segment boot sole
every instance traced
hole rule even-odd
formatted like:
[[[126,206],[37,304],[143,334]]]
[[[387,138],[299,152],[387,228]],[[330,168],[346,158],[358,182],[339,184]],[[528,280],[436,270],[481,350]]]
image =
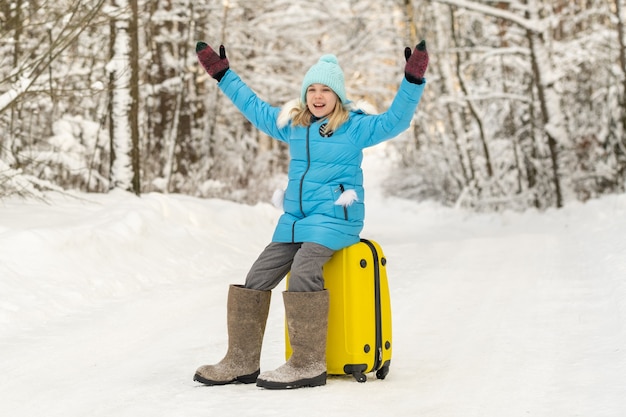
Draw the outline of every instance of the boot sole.
[[[322,386],[326,384],[327,375],[325,371],[324,373],[312,378],[306,378],[299,380],[291,382],[286,382],[268,381],[260,379],[257,379],[256,384],[259,387],[278,390],[279,389],[293,389],[307,387],[311,387]]]
[[[208,379],[203,377],[197,373],[194,376],[193,380],[201,383],[208,386],[214,386],[232,384],[237,383],[248,384],[255,383],[259,374],[260,374],[260,370],[259,370],[247,375],[239,376],[233,379],[225,381],[219,381]]]

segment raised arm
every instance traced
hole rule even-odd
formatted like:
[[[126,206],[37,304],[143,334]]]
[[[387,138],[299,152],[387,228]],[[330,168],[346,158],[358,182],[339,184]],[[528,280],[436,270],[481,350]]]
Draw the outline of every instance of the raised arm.
[[[199,62],[209,75],[218,81],[218,86],[224,93],[250,122],[258,129],[270,136],[282,141],[286,141],[287,131],[285,128],[278,128],[276,122],[280,109],[272,106],[268,103],[260,99],[240,78],[235,72],[230,69],[229,63],[223,44],[219,48],[219,54],[214,51],[209,45],[204,42],[198,42],[196,46],[196,53]]]
[[[404,51],[406,62],[404,71],[405,76],[392,103],[387,111],[379,115],[363,117],[357,126],[355,134],[361,147],[373,146],[398,135],[409,127],[414,114],[423,92],[426,82],[424,75],[427,68],[429,59],[425,41],[423,39],[412,52],[408,47]]]

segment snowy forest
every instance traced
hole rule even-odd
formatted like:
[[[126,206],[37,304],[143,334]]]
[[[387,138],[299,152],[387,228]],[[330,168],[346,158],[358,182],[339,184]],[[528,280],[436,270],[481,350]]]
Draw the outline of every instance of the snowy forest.
[[[0,7],[0,198],[15,195],[44,198],[46,190],[104,193],[117,188],[140,194],[152,192],[175,193],[252,203],[268,201],[274,189],[284,186],[289,155],[285,146],[259,133],[238,112],[196,62],[195,45],[200,39],[215,47],[224,43],[231,67],[265,100],[278,107],[298,96],[303,74],[324,53],[336,54],[345,73],[348,96],[352,101],[365,100],[381,113],[391,102],[403,76],[404,48],[426,39],[430,56],[427,86],[409,132],[389,142],[388,151],[396,166],[385,187],[389,194],[483,211],[558,208],[573,200],[585,201],[606,194],[626,191],[626,67],[625,0],[335,0],[329,1],[255,0],[2,0]]]

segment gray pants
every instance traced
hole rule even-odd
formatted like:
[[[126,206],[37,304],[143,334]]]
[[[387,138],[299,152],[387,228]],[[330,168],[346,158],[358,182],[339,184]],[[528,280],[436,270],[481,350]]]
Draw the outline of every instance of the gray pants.
[[[333,249],[314,243],[283,243],[271,242],[264,250],[252,266],[246,278],[245,288],[265,291],[274,289],[291,270],[288,290],[297,292],[320,291],[324,289],[324,283],[322,268],[334,253]]]

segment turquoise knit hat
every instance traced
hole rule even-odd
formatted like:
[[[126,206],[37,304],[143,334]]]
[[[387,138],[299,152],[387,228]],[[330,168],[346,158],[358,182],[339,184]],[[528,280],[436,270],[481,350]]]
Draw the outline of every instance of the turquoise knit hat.
[[[345,105],[347,101],[344,80],[344,75],[342,70],[335,55],[329,54],[327,55],[323,55],[307,72],[302,83],[301,96],[302,103],[306,103],[306,92],[309,86],[316,83],[323,84],[331,88]]]

